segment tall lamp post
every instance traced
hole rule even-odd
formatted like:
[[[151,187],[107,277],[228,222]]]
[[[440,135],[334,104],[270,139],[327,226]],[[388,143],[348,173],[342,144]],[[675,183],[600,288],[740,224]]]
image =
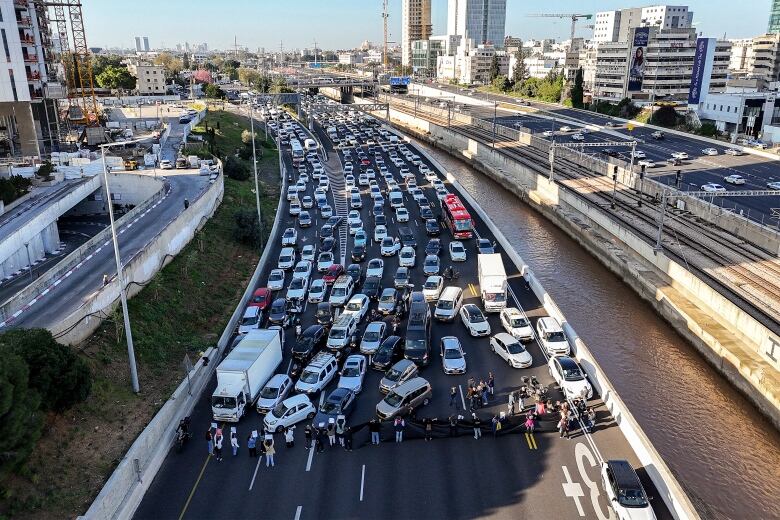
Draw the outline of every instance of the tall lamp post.
[[[254,124],[253,101],[251,95],[249,99],[250,115],[250,130],[252,142],[252,148],[253,166],[255,186],[256,201],[258,220],[260,239],[260,248],[262,251],[264,242],[263,239],[263,228],[259,192],[259,184],[257,168],[256,148],[255,139]]]

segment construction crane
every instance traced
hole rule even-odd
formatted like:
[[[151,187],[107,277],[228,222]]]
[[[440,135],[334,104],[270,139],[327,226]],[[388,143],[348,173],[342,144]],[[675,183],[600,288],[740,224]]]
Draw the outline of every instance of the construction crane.
[[[559,14],[537,13],[534,14],[528,14],[525,16],[532,17],[542,17],[571,19],[571,31],[570,36],[573,41],[575,36],[576,24],[579,19],[590,20],[594,16],[590,14]]]
[[[389,15],[388,6],[388,0],[383,0],[383,10],[382,14],[383,22],[383,64],[386,70],[389,62],[388,57],[388,19]]]

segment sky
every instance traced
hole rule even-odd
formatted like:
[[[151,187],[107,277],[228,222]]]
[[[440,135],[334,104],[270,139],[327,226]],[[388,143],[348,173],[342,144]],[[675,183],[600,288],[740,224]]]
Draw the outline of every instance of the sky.
[[[151,48],[174,47],[178,43],[208,43],[210,49],[232,48],[234,41],[255,51],[259,48],[276,51],[283,45],[285,49],[311,48],[316,40],[318,48],[335,50],[357,47],[365,39],[379,44],[382,40],[382,0],[184,0],[134,0],[127,2],[116,0],[83,0],[83,11],[87,40],[89,47],[134,47],[134,36],[149,36]],[[553,2],[522,0],[507,0],[506,34],[526,39],[543,38],[569,39],[570,19],[526,17],[531,13],[593,13],[605,10],[656,5],[660,2],[640,2],[604,0],[560,0]],[[766,32],[771,0],[691,0],[670,5],[688,5],[694,13],[694,23],[698,31],[709,37],[746,38]],[[432,0],[433,35],[446,33],[447,0]],[[400,42],[401,0],[390,0],[390,40]],[[590,36],[593,30],[582,28],[577,31],[577,36]]]

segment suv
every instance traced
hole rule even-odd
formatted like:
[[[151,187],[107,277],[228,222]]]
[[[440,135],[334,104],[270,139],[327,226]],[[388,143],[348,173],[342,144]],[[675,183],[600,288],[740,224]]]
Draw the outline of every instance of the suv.
[[[536,325],[537,333],[542,345],[548,354],[552,356],[557,355],[568,355],[570,350],[569,344],[561,327],[557,320],[552,317],[543,317],[538,320]]]
[[[616,511],[618,519],[655,519],[656,517],[649,502],[652,498],[647,496],[639,478],[632,466],[626,460],[609,460],[601,464],[601,474],[604,488],[611,506]]]
[[[402,415],[411,411],[421,405],[428,405],[432,396],[432,389],[430,383],[422,377],[416,377],[407,381],[389,392],[387,396],[376,406],[376,412],[378,417],[382,420],[388,420],[398,415]]]
[[[321,325],[311,325],[305,329],[301,335],[292,347],[292,355],[295,359],[305,363],[311,358],[314,354],[324,343],[327,336],[325,327]]]
[[[430,360],[431,313],[428,304],[423,302],[417,302],[410,305],[409,315],[405,338],[404,353],[404,357],[412,361],[421,366],[427,365]]]
[[[319,352],[303,370],[299,379],[295,386],[295,390],[300,393],[304,393],[310,395],[318,392],[324,388],[331,381],[338,371],[338,365],[336,357],[333,354],[325,352]]]

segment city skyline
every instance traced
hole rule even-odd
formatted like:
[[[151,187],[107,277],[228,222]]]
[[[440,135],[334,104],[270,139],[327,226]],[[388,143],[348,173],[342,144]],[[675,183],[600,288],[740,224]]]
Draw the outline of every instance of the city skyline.
[[[343,0],[338,6],[307,0],[298,0],[299,8],[293,13],[289,4],[260,5],[244,0],[234,2],[228,12],[243,13],[240,17],[229,15],[222,19],[208,14],[214,7],[200,0],[189,1],[185,10],[182,2],[154,3],[149,0],[136,0],[135,9],[123,13],[123,23],[129,26],[144,26],[153,48],[172,48],[185,42],[208,42],[209,48],[228,49],[233,47],[234,35],[241,34],[237,43],[253,51],[263,47],[268,51],[278,51],[281,43],[285,49],[313,48],[315,38],[319,48],[337,50],[357,47],[364,39],[380,45],[382,38],[381,2]],[[657,2],[638,2],[591,0],[576,1],[566,0],[551,8],[508,0],[506,34],[526,39],[554,38],[560,41],[568,38],[570,27],[569,19],[529,18],[525,14],[547,12],[564,13],[573,12],[594,14],[605,10],[664,4]],[[742,4],[741,15],[735,19],[727,15],[733,4],[727,0],[694,0],[687,2],[675,2],[674,5],[688,5],[694,13],[694,23],[698,31],[709,37],[744,38],[761,34],[766,31],[770,13],[770,3],[765,0],[749,0]],[[134,48],[133,37],[116,30],[115,22],[116,12],[109,3],[88,3],[83,7],[88,44],[93,47]],[[445,34],[447,29],[447,0],[432,0],[433,35]],[[390,41],[401,43],[401,0],[390,0]],[[195,32],[191,29],[197,26],[197,18],[207,15],[212,33]],[[583,37],[592,36],[592,30],[584,28],[585,23],[580,23],[576,35]],[[324,19],[330,20],[327,25],[319,23]],[[157,13],[154,18],[149,17],[149,12]],[[342,12],[350,16],[339,17]]]

